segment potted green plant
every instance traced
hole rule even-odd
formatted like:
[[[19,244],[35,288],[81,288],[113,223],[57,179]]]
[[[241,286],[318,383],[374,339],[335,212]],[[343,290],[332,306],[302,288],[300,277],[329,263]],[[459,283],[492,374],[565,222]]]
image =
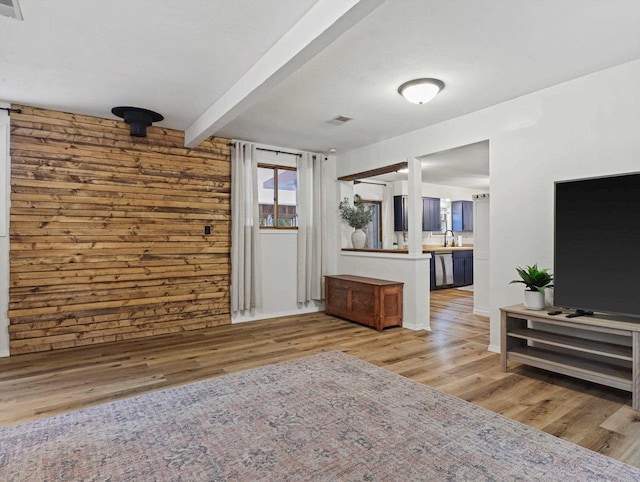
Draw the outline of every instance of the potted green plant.
[[[355,249],[360,249],[364,248],[366,241],[366,236],[363,230],[373,219],[373,206],[366,207],[360,196],[355,194],[353,205],[350,204],[349,199],[345,197],[343,201],[338,204],[342,219],[346,220],[349,225],[355,229],[351,236],[352,244]]]
[[[553,287],[553,274],[549,273],[547,268],[543,269],[538,269],[537,263],[531,266],[521,267],[515,267],[521,279],[512,280],[509,284],[518,283],[522,283],[526,286],[524,294],[524,304],[525,308],[533,310],[543,310],[545,306],[544,298],[545,294],[545,288],[549,287]]]

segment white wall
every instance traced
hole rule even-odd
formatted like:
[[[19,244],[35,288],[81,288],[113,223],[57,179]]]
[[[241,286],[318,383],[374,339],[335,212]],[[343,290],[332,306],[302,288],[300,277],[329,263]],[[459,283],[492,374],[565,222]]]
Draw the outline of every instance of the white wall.
[[[491,349],[499,347],[499,307],[522,302],[522,290],[508,282],[515,277],[515,266],[537,262],[542,267],[553,267],[553,184],[558,180],[639,171],[640,165],[640,59],[546,89],[485,109],[341,155],[337,176],[392,164],[403,160],[490,139],[490,208],[491,242],[490,251]]]
[[[285,230],[262,230],[261,235],[262,281],[263,301],[263,307],[254,313],[234,314],[232,318],[232,323],[236,323],[318,311],[323,308],[323,304],[314,301],[304,305],[297,304],[296,282],[297,278],[296,264],[297,242],[297,231]]]
[[[6,111],[0,111],[0,357],[4,357],[9,356],[9,339],[8,328],[9,324],[8,313],[9,291],[9,230],[10,188],[9,134],[9,117]],[[0,102],[0,107],[8,107],[10,105]]]
[[[354,185],[354,194],[360,195],[363,200],[374,201],[382,201],[384,193],[383,191],[384,187],[383,185],[377,185],[369,184],[359,183]]]

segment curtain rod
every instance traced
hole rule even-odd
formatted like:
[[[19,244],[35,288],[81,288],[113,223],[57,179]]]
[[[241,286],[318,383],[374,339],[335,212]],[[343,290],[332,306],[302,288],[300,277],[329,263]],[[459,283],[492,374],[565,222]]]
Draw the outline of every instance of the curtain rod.
[[[354,180],[354,184],[368,184],[382,186],[386,186],[387,184],[383,182],[372,182],[368,181]]]
[[[295,153],[284,151],[270,149],[264,148],[256,147],[257,150],[272,152],[276,153],[277,154],[281,154],[279,153],[297,156],[302,156],[302,154],[300,153]],[[234,146],[234,143],[229,143],[228,145],[232,147]]]
[[[8,115],[10,116],[12,112],[15,113],[20,113],[23,111],[20,109],[8,108],[4,107],[0,107],[0,110],[3,110],[7,111]]]

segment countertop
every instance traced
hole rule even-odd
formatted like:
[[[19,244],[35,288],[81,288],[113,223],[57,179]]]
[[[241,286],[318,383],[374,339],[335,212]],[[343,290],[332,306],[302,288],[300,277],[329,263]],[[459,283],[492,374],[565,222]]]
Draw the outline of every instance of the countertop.
[[[467,245],[451,247],[451,246],[444,247],[441,245],[423,245],[423,252],[435,252],[456,251],[460,251],[473,250],[473,245]]]
[[[459,247],[444,247],[440,245],[423,245],[423,253],[440,252],[462,251],[466,251],[473,250],[473,246],[466,245]],[[343,248],[342,251],[368,252],[393,253],[408,253],[408,249],[363,249]]]

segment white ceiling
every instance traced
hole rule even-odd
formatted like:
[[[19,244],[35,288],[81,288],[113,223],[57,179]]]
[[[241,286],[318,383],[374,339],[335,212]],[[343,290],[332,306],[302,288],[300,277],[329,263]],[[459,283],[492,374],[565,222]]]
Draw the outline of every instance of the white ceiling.
[[[76,113],[112,118],[111,108],[120,105],[134,105],[157,111],[165,116],[164,126],[184,130],[229,88],[287,31],[302,17],[317,0],[107,0],[67,0],[61,1],[19,0],[24,22],[0,16],[0,100]]]
[[[336,39],[291,69],[262,95],[244,103],[216,134],[278,146],[324,152],[331,148],[343,152],[412,131],[596,71],[640,58],[640,0],[388,0],[378,7],[379,0],[359,0],[374,10],[348,29]],[[314,9],[358,0],[129,0],[68,0],[62,1],[20,0],[24,22],[0,16],[0,100],[111,118],[110,108],[117,105],[134,105],[158,111],[166,117],[160,125],[186,130],[247,75],[251,68]],[[447,83],[444,91],[430,104],[414,106],[397,95],[397,85],[416,77],[436,77]],[[340,127],[326,122],[340,114],[355,118]],[[439,162],[454,170],[451,159]],[[442,176],[434,166],[432,176]],[[470,164],[467,174],[475,176]]]
[[[319,151],[332,147],[342,152],[370,144],[468,113],[590,73],[640,58],[640,1],[636,0],[510,0],[388,0],[303,67],[274,89],[269,97],[238,117],[221,130],[223,135]],[[445,81],[446,87],[431,103],[424,105],[409,104],[397,92],[398,85],[419,77],[434,77]],[[345,115],[355,119],[339,127],[326,123],[337,115]]]

